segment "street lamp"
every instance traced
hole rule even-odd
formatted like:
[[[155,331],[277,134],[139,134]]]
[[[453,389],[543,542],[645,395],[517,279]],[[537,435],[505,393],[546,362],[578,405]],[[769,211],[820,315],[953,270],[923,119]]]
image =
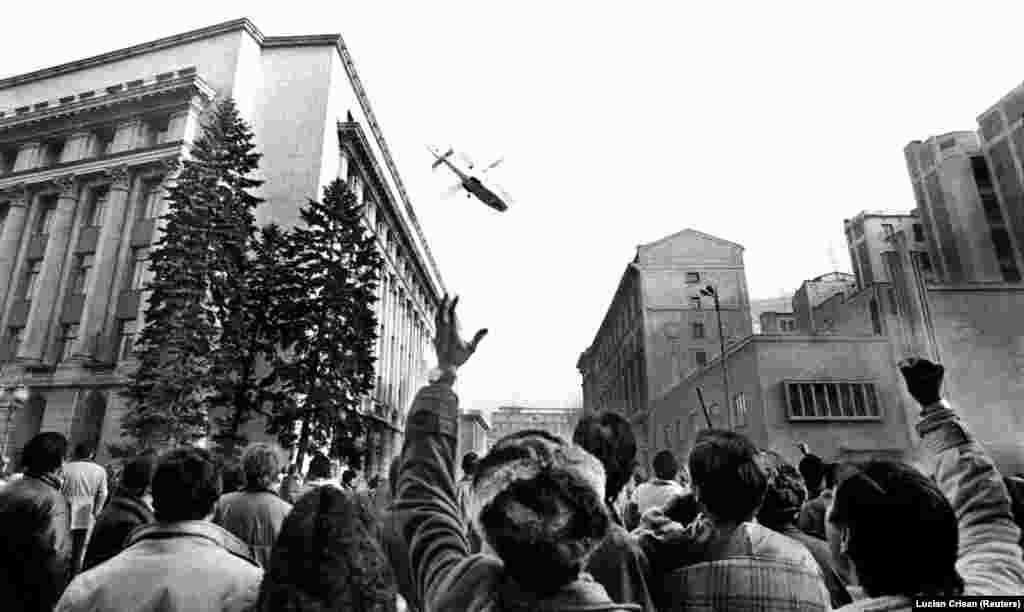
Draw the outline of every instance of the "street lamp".
[[[29,390],[25,385],[21,384],[16,386],[0,388],[0,403],[6,407],[7,413],[3,442],[3,448],[0,454],[6,458],[10,434],[11,421],[17,409],[29,399]]]
[[[725,339],[720,307],[719,295],[716,289],[709,285],[700,291],[700,295],[713,298],[717,321],[720,343],[720,360],[722,369],[724,393],[725,397],[724,407],[730,423],[731,423],[731,410],[728,377],[725,352]]]

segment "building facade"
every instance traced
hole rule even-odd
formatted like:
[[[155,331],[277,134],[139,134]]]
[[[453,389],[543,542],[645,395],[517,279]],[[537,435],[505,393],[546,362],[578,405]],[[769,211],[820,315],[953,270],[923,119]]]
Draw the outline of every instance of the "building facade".
[[[907,144],[905,153],[915,198],[937,278],[947,282],[1020,282],[1023,264],[1007,211],[1013,212],[1014,185],[1020,184],[1008,138],[996,138],[983,147],[977,134],[963,131],[951,133]],[[1010,208],[1004,208],[1003,202],[1010,203]]]
[[[490,414],[491,427],[488,433],[488,448],[492,447],[500,439],[510,434],[529,429],[541,429],[571,442],[580,411],[573,409],[542,409],[511,406],[502,406]]]
[[[259,178],[266,181],[258,194],[267,201],[257,209],[257,222],[296,225],[300,207],[336,178],[346,179],[365,206],[365,222],[377,238],[387,261],[379,301],[378,379],[374,394],[364,402],[364,414],[373,422],[366,466],[379,469],[398,446],[405,410],[417,386],[424,381],[434,314],[444,287],[350,55],[339,35],[267,37],[244,18],[27,74],[0,79],[0,327],[3,331],[1,386],[28,385],[31,399],[14,416],[4,438],[8,454],[16,455],[28,439],[43,430],[64,432],[75,442],[98,444],[101,452],[120,437],[120,418],[127,407],[118,392],[136,364],[132,354],[133,341],[144,323],[148,251],[159,238],[165,184],[201,130],[202,113],[222,98],[233,97],[243,118],[253,127],[257,149],[263,154]]]
[[[582,376],[584,411],[618,411],[633,422],[641,461],[646,465],[654,455],[649,452],[650,423],[648,417],[650,402],[670,389],[689,374],[703,367],[722,350],[713,298],[700,294],[709,285],[718,293],[723,335],[727,345],[750,335],[753,328],[743,258],[743,246],[689,228],[652,243],[638,246],[635,258],[627,267],[593,342],[580,356],[576,366]]]
[[[977,118],[982,148],[996,188],[995,193],[998,207],[986,202],[985,214],[993,219],[992,237],[997,240],[998,256],[1008,269],[1011,260],[1018,271],[1024,270],[1024,120],[1024,84],[1020,84]],[[1015,282],[1020,280],[1019,272],[1015,278],[1012,274],[1003,275],[1006,282]],[[999,231],[999,221],[1003,221],[1005,232]]]
[[[844,229],[857,287],[864,288],[877,282],[886,283],[891,282],[883,253],[890,250],[889,239],[892,234],[902,230],[911,240],[911,250],[919,254],[923,273],[932,281],[937,280],[939,276],[933,263],[926,231],[917,211],[906,214],[883,212],[864,211],[851,219],[844,220]]]
[[[456,464],[461,466],[461,457],[470,452],[476,453],[478,457],[484,457],[489,447],[489,433],[491,429],[490,424],[479,410],[472,410],[460,414],[460,425],[458,446],[456,454]]]
[[[815,321],[814,312],[821,304],[837,295],[848,295],[857,290],[857,282],[855,277],[849,274],[841,272],[832,272],[804,281],[794,295],[792,303],[792,309],[796,324],[796,328],[808,333],[813,332],[821,327],[821,323]]]

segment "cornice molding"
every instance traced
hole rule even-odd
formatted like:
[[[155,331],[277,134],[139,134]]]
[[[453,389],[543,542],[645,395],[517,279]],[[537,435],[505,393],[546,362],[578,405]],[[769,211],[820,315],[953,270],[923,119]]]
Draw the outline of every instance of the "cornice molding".
[[[70,173],[52,177],[51,182],[59,188],[62,199],[74,196],[76,188],[78,184],[78,178],[76,174],[72,173]]]
[[[71,172],[80,177],[104,172],[113,166],[124,165],[130,168],[157,163],[179,158],[185,154],[184,142],[178,141],[146,149],[129,151],[113,155],[72,162],[41,170],[35,169],[0,177],[0,192],[21,183],[27,186],[52,182],[56,178]]]
[[[30,195],[29,189],[27,184],[23,182],[19,182],[1,189],[0,190],[0,196],[9,198],[8,205],[17,207],[18,206],[22,207],[27,206]]]
[[[111,182],[111,187],[122,189],[127,189],[130,181],[130,175],[128,167],[126,164],[119,164],[119,165],[105,169],[104,174]]]

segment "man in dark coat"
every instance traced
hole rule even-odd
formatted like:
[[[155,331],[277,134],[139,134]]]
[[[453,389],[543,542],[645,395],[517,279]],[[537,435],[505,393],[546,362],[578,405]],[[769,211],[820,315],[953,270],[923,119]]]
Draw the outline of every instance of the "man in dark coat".
[[[26,475],[0,490],[0,601],[5,612],[34,612],[52,609],[65,587],[69,578],[72,549],[70,533],[70,507],[61,490],[60,476],[67,449],[67,439],[57,432],[45,432],[33,437],[23,449],[22,464]]]
[[[139,526],[149,524],[155,521],[149,498],[149,492],[157,458],[155,453],[146,453],[126,463],[121,476],[121,482],[112,499],[99,516],[85,556],[84,569],[87,570],[115,556],[123,550],[129,535]]]

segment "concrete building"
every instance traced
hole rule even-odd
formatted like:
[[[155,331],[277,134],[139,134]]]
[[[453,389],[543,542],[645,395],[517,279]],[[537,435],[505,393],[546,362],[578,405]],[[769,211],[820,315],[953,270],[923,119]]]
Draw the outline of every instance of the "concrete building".
[[[492,447],[499,440],[507,435],[528,429],[541,429],[569,441],[571,441],[580,411],[573,409],[544,409],[513,406],[503,406],[492,412],[490,416],[491,426],[488,432],[488,448]]]
[[[364,403],[365,414],[373,423],[366,467],[379,471],[399,444],[405,408],[424,377],[433,316],[444,287],[347,47],[338,35],[268,37],[244,18],[21,75],[0,79],[0,320],[4,349],[0,386],[26,384],[32,396],[5,433],[14,455],[37,431],[63,431],[73,441],[105,444],[119,440],[119,421],[127,406],[118,391],[135,364],[131,348],[144,319],[147,250],[159,237],[168,164],[183,157],[200,129],[201,113],[220,98],[234,97],[243,116],[253,127],[261,159],[264,204],[256,211],[259,223],[296,224],[300,207],[337,177],[346,179],[366,206],[366,223],[375,233],[387,261],[379,302],[380,333],[377,389]]]
[[[877,211],[864,211],[852,219],[844,220],[844,228],[857,286],[861,289],[877,282],[886,283],[890,282],[882,253],[891,250],[888,239],[895,231],[903,231],[912,240],[911,250],[918,254],[923,274],[931,281],[937,280],[939,276],[935,270],[929,250],[926,232],[917,211],[905,214]]]
[[[760,314],[758,327],[754,332],[760,334],[775,334],[796,333],[798,332],[796,316],[793,312],[785,312],[765,311]]]
[[[456,459],[457,465],[461,465],[461,459],[467,452],[475,452],[480,458],[485,455],[489,447],[489,434],[491,427],[481,412],[477,410],[473,410],[460,414],[460,430]]]
[[[948,134],[910,143],[904,149],[919,214],[931,257],[921,259],[922,272],[928,279],[933,265],[936,278],[948,282],[1019,282],[1021,278],[1021,252],[1012,234],[1016,227],[1008,221],[1007,211],[1024,210],[1019,203],[1014,210],[1014,193],[1019,192],[1019,176],[1013,160],[1013,152],[1006,138],[993,134],[994,139],[982,147],[977,134],[970,132],[953,132]],[[915,229],[910,250],[915,252],[922,233]],[[999,191],[1005,192],[1001,201]],[[998,108],[988,114],[999,113]],[[990,167],[996,170],[994,177]]]
[[[754,333],[761,333],[762,317],[764,313],[791,313],[793,295],[790,293],[782,293],[780,296],[772,298],[750,298],[750,311],[752,323],[752,328]]]
[[[648,410],[651,401],[676,385],[689,374],[705,366],[720,350],[717,318],[712,299],[700,296],[700,290],[710,285],[719,293],[724,336],[728,344],[746,337],[752,332],[749,297],[744,267],[742,246],[692,229],[687,229],[651,243],[638,246],[635,258],[627,267],[592,343],[580,356],[576,366],[582,376],[584,411],[617,411],[630,418],[634,425],[639,449],[638,459],[645,465],[650,463]]]
[[[804,281],[794,295],[792,303],[792,310],[794,314],[797,329],[810,333],[820,329],[821,323],[825,323],[825,329],[831,324],[827,321],[816,324],[812,312],[825,301],[837,295],[849,295],[857,290],[857,282],[855,276],[841,272],[832,272]]]
[[[985,216],[990,219],[991,235],[997,249],[997,257],[1004,271],[1002,280],[1013,283],[1020,280],[1020,270],[1024,269],[1024,152],[1021,144],[1024,139],[1024,83],[1016,87],[977,118],[982,148],[995,185],[996,203],[984,202]],[[1015,268],[1017,275],[1011,274]]]

